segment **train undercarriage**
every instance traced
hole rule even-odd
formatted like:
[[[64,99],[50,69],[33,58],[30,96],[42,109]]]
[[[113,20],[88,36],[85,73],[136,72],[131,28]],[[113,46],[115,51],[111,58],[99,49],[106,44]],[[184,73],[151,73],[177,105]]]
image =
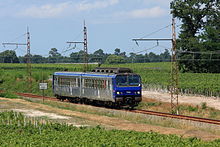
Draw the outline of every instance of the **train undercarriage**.
[[[55,95],[60,101],[64,101],[67,100],[73,103],[87,104],[89,105],[105,107],[110,108],[124,109],[122,108],[128,109],[132,109],[137,106],[138,106],[138,105],[141,101],[142,100],[141,97],[117,97],[115,101],[116,102],[109,101],[105,101],[95,100],[89,99],[85,97],[80,98],[78,97],[73,97],[63,96]]]

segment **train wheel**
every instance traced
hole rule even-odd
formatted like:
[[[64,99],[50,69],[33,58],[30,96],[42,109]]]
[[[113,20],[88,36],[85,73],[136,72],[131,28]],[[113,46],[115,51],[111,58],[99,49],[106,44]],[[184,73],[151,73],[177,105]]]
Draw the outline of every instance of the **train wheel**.
[[[62,102],[67,98],[65,98],[61,96],[60,99],[61,103]]]
[[[135,105],[134,107],[134,105],[131,105],[127,108],[130,110],[134,110]]]
[[[60,101],[64,101],[65,100],[62,96],[56,95],[56,98]]]

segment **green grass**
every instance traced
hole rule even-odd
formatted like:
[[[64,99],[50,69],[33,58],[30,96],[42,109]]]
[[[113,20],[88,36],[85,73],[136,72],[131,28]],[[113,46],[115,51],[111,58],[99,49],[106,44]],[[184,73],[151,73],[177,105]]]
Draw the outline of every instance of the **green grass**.
[[[1,120],[0,123],[0,146],[63,146],[113,146],[118,146],[122,147],[135,146],[143,146],[150,147],[154,146],[161,147],[167,146],[168,147],[180,147],[193,146],[204,147],[202,146],[211,147],[216,147],[220,145],[220,140],[218,140],[207,142],[202,141],[196,138],[182,138],[175,135],[163,135],[153,132],[137,132],[133,131],[111,130],[107,130],[103,129],[98,126],[94,128],[78,128],[64,124],[50,123],[42,123],[36,119],[34,122],[29,120],[19,113],[9,112],[1,112],[0,115]]]
[[[7,92],[2,92],[0,93],[0,97],[10,98],[14,99],[12,98],[18,98],[18,96],[17,95],[12,93],[13,92],[5,91]]]
[[[28,92],[32,91],[32,93],[41,94],[41,92],[38,87],[38,83],[43,80],[49,84],[49,89],[45,91],[46,95],[53,95],[51,88],[52,83],[51,82],[52,74],[57,71],[62,71],[66,70],[71,71],[83,71],[83,65],[71,64],[32,64],[32,86],[31,91],[28,86],[27,79],[26,64],[6,64],[0,63],[0,90],[10,90],[20,92]],[[145,88],[150,89],[166,89],[169,87],[171,79],[170,72],[171,63],[167,62],[160,63],[140,63],[112,65],[102,65],[102,67],[127,67],[132,69],[136,73],[141,74],[143,84]],[[220,96],[220,74],[202,73],[179,73],[179,86],[182,93],[193,94],[200,94],[210,96]],[[89,65],[89,70],[93,69],[97,65]]]

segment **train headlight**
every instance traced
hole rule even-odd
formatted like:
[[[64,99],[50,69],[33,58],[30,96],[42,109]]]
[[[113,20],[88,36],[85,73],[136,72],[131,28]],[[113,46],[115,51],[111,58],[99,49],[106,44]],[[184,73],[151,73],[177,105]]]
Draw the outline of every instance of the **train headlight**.
[[[116,94],[120,94],[120,92],[116,92]]]
[[[137,91],[137,94],[141,94],[141,92],[139,91]]]

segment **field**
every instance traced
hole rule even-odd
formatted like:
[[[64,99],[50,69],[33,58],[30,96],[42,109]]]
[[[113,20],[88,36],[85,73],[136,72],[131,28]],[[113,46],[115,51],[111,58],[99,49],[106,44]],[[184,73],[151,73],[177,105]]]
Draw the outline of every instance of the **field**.
[[[48,83],[50,87],[51,87],[51,80],[53,72],[58,71],[83,71],[83,65],[75,64],[32,64],[32,88],[28,87],[27,80],[26,64],[0,64],[0,90],[7,90],[19,92],[28,92],[32,91],[33,93],[40,94],[41,92],[38,88],[38,83],[43,81]],[[166,91],[170,84],[170,69],[171,65],[167,62],[160,63],[137,63],[131,64],[109,65],[103,65],[100,67],[127,67],[133,69],[133,71],[141,75],[144,88],[152,90],[164,90]],[[190,94],[197,94],[209,96],[220,96],[220,74],[200,73],[179,73],[179,87],[181,93]],[[52,95],[51,88],[45,91],[47,95]],[[97,66],[96,65],[89,65],[89,71]]]
[[[10,146],[127,146],[156,146],[160,147],[169,146],[176,146],[180,147],[191,146],[196,146],[200,147],[204,146],[209,147],[219,146],[219,140],[217,140],[206,142],[201,140],[194,137],[189,138],[185,138],[179,137],[175,135],[164,135],[153,132],[152,131],[148,132],[124,131],[122,130],[107,130],[99,126],[93,127],[82,127],[78,128],[64,123],[55,123],[41,119],[35,119],[27,117],[20,113],[9,111],[11,112],[0,112],[0,146],[8,146],[10,143]]]

